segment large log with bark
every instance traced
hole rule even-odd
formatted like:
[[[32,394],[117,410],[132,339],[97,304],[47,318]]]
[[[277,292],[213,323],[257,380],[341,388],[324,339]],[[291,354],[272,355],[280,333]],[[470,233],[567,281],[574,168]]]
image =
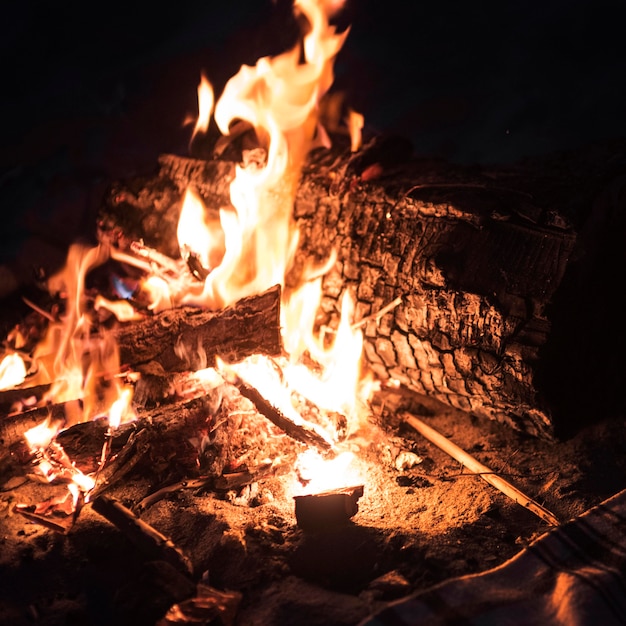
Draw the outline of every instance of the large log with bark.
[[[625,193],[617,178],[626,163],[626,149],[623,144],[596,147],[499,168],[468,167],[411,158],[401,139],[376,137],[356,155],[340,142],[332,152],[313,152],[299,185],[294,210],[301,232],[300,250],[289,281],[296,281],[299,267],[307,260],[326,260],[334,249],[338,261],[324,279],[321,323],[335,324],[341,296],[348,289],[356,298],[356,320],[372,317],[365,325],[365,360],[379,379],[395,381],[472,414],[487,416],[533,435],[552,437],[577,422],[576,408],[585,408],[583,399],[600,387],[592,368],[577,357],[577,348],[589,359],[598,354],[615,379],[624,368],[603,346],[579,335],[589,335],[589,319],[599,323],[608,309],[606,299],[584,305],[587,321],[576,310],[575,291],[584,292],[615,261],[603,244],[623,219],[614,206]],[[155,177],[116,183],[104,206],[102,223],[141,235],[150,245],[173,241],[182,192],[191,184],[205,200],[210,212],[229,204],[228,185],[234,175],[234,162],[219,160],[205,161],[163,154]],[[167,215],[172,232],[149,228],[154,205]],[[402,303],[379,318],[375,313],[399,297]],[[611,198],[601,194],[615,181]],[[568,389],[569,379],[576,380],[579,389]],[[608,409],[614,399],[607,393],[605,403]]]
[[[280,355],[283,349],[280,328],[280,286],[273,286],[263,293],[243,298],[221,311],[210,311],[195,307],[187,306],[164,311],[139,321],[121,324],[114,332],[119,347],[121,363],[136,367],[146,363],[156,362],[167,372],[192,371],[215,365],[216,355],[226,361],[238,361],[253,354]]]

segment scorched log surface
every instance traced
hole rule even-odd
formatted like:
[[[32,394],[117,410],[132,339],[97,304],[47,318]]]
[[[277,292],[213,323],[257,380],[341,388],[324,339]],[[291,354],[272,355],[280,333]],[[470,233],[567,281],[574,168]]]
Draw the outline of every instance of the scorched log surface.
[[[313,260],[323,263],[334,250],[338,260],[324,279],[322,307],[326,324],[336,324],[342,294],[349,289],[356,297],[356,321],[372,317],[365,325],[365,357],[369,366],[381,380],[392,380],[472,414],[486,416],[533,435],[553,438],[556,418],[567,420],[554,397],[547,399],[543,382],[536,373],[566,367],[556,349],[547,350],[553,331],[554,301],[564,307],[560,293],[566,271],[581,264],[580,240],[586,229],[593,201],[626,161],[623,148],[604,161],[594,152],[555,155],[551,158],[498,169],[459,166],[423,160],[394,158],[387,139],[378,137],[355,155],[340,147],[314,152],[304,172],[295,200],[295,216],[301,229],[300,248],[286,288],[298,281],[298,268]],[[210,215],[229,203],[228,186],[234,175],[234,163],[162,155],[158,175],[140,183],[118,184],[103,208],[104,221],[113,226],[122,210],[138,232],[149,226],[149,198],[153,193],[173,226],[177,223],[183,193],[190,184],[205,200]],[[402,303],[380,317],[375,314],[399,297]],[[586,250],[582,257],[582,266],[592,262],[595,252]],[[167,188],[170,207],[164,210],[162,189]],[[156,235],[149,229],[141,235],[148,241]]]

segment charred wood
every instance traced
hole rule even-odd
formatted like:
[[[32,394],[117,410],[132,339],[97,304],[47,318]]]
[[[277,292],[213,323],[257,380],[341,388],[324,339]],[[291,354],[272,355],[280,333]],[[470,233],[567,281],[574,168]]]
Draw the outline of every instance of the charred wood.
[[[142,520],[129,509],[118,501],[105,495],[101,495],[92,501],[92,508],[115,526],[151,560],[164,560],[181,572],[190,575],[193,571],[193,567],[188,557],[170,539]]]
[[[41,399],[51,386],[48,384],[35,385],[37,386],[27,387],[21,386],[3,390],[0,391],[0,415],[6,415],[14,412],[17,413],[27,409],[28,402],[32,406]]]
[[[215,357],[219,355],[224,361],[237,361],[254,354],[280,355],[282,350],[282,342],[280,332],[280,286],[275,286],[261,294],[241,299],[231,306],[219,311],[210,311],[197,307],[185,307],[168,310],[136,322],[121,325],[115,332],[120,351],[120,358],[123,364],[129,364],[135,367],[152,362],[158,363],[166,372],[192,371],[214,365]]]
[[[592,267],[603,244],[583,248],[595,197],[618,175],[626,162],[626,149],[623,145],[559,154],[509,167],[491,168],[469,167],[409,158],[390,141],[377,139],[355,155],[340,145],[331,152],[314,152],[299,184],[294,211],[301,230],[301,245],[286,288],[298,282],[299,268],[312,260],[325,261],[334,250],[338,261],[324,279],[323,324],[336,324],[341,295],[348,289],[356,298],[356,321],[374,316],[364,327],[366,362],[380,379],[398,383],[475,415],[486,416],[528,433],[549,438],[555,434],[555,422],[569,419],[553,394],[551,398],[539,373],[569,367],[551,346],[555,335],[553,322],[564,323],[560,307],[572,307],[561,294],[568,272],[584,277],[581,267]],[[144,181],[143,207],[151,193],[167,183],[180,193],[191,184],[212,208],[228,205],[228,184],[234,174],[234,163],[163,156],[160,160],[160,173],[151,181]],[[400,297],[402,303],[379,318],[375,314]],[[579,316],[566,327],[583,328],[586,322]],[[179,210],[178,201],[172,202],[171,211]],[[102,211],[112,215],[111,202]],[[399,152],[403,158],[389,158]]]
[[[321,429],[305,420],[298,422],[291,418],[265,398],[257,388],[249,384],[233,372],[228,372],[227,377],[228,382],[237,388],[242,396],[250,400],[259,413],[264,416],[287,434],[299,441],[308,445],[312,445],[324,452],[330,451],[332,447],[332,442],[329,437],[325,435]]]

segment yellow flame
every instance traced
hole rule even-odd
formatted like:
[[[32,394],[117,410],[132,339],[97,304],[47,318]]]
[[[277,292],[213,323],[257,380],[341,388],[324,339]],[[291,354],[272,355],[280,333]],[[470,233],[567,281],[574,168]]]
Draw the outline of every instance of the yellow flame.
[[[122,300],[112,301],[99,294],[95,299],[94,304],[94,308],[97,312],[102,309],[110,311],[115,316],[118,321],[124,322],[143,319],[142,315],[138,313],[131,303],[126,300]]]
[[[351,151],[354,152],[358,151],[362,145],[362,129],[364,125],[364,117],[363,115],[352,110],[349,110],[348,117],[348,127],[351,140]]]
[[[204,74],[201,74],[201,80],[197,91],[198,97],[199,113],[195,127],[192,136],[193,137],[200,132],[207,133],[211,115],[213,110],[214,100],[214,94],[212,86]]]
[[[113,402],[109,411],[109,427],[114,429],[119,427],[123,421],[130,421],[129,418],[134,419],[135,415],[131,408],[132,395],[132,388],[127,386],[120,391],[117,399]]]
[[[363,394],[358,394],[362,377],[362,367],[361,362],[363,339],[361,330],[351,326],[354,304],[347,290],[342,297],[340,322],[337,330],[328,344],[324,341],[324,337],[314,337],[312,330],[306,344],[307,351],[321,367],[321,373],[315,372],[300,362],[295,362],[285,369],[285,378],[291,387],[323,408],[339,412],[351,417],[358,417],[359,402],[367,399],[367,388],[363,386]],[[306,311],[306,305],[301,301],[300,307]]]
[[[333,76],[332,64],[348,33],[337,34],[327,21],[336,6],[308,0],[297,0],[294,9],[305,16],[310,27],[302,42],[289,51],[275,57],[261,57],[254,66],[243,65],[237,74],[228,81],[215,107],[214,118],[221,133],[227,135],[235,121],[246,121],[255,129],[261,148],[265,150],[266,158],[262,163],[257,157],[237,167],[235,178],[231,185],[231,201],[237,212],[221,211],[221,225],[225,235],[225,253],[221,262],[207,278],[201,293],[193,291],[184,298],[185,302],[220,308],[248,295],[261,292],[276,284],[282,285],[297,245],[298,235],[292,213],[297,183],[317,125],[317,105],[332,84]]]
[[[21,384],[25,379],[27,374],[26,367],[22,358],[18,353],[10,353],[5,356],[0,363],[0,390],[4,390]]]
[[[59,421],[54,421],[50,418],[47,418],[46,420],[34,427],[28,430],[24,435],[31,451],[46,448],[58,433],[63,423]]]
[[[244,65],[227,83],[214,109],[214,119],[221,133],[227,136],[236,123],[245,122],[255,130],[259,148],[245,153],[230,187],[231,208],[221,208],[219,225],[208,226],[205,220],[206,210],[197,194],[190,190],[185,195],[178,228],[178,238],[182,256],[193,253],[206,269],[211,269],[203,284],[187,285],[183,293],[172,294],[173,300],[219,309],[245,296],[261,292],[276,284],[283,285],[281,320],[284,347],[294,363],[306,352],[320,365],[321,375],[315,375],[305,366],[289,368],[288,379],[301,393],[328,410],[353,413],[356,403],[355,394],[361,371],[362,333],[350,326],[354,307],[347,294],[342,300],[340,327],[331,341],[315,336],[315,323],[322,291],[322,277],[337,258],[333,255],[324,271],[296,287],[285,288],[285,277],[289,270],[298,244],[299,234],[293,215],[293,204],[303,165],[319,125],[319,104],[333,82],[333,63],[349,32],[338,33],[328,20],[343,4],[326,0],[296,0],[294,10],[305,18],[307,29],[301,41],[291,49],[275,57],[261,57],[254,66]],[[349,118],[353,150],[358,149],[363,117],[353,112]],[[216,246],[216,235],[220,236],[217,246],[221,254],[218,263],[210,263],[209,254]],[[270,393],[271,386],[266,379],[252,383],[265,393]],[[257,377],[248,371],[246,379]]]
[[[205,207],[200,196],[190,188],[188,188],[183,199],[182,208],[177,227],[177,236],[181,255],[184,259],[191,253],[195,254],[202,266],[208,270],[211,266],[216,253],[221,256],[223,252],[223,237],[220,230],[216,228],[209,228],[205,220]]]
[[[320,493],[326,491],[364,484],[364,472],[358,459],[351,451],[345,451],[331,459],[322,457],[316,450],[310,448],[299,455],[296,464],[296,468],[301,482],[300,486],[293,484],[294,495],[303,495]]]

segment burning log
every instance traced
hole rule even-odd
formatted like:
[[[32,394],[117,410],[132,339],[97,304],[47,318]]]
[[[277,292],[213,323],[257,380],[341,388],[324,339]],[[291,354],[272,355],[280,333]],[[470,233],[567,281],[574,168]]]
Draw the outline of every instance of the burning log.
[[[149,362],[155,362],[161,365],[166,372],[191,371],[204,368],[213,364],[217,355],[225,361],[237,361],[251,355],[260,353],[274,356],[281,355],[282,343],[280,331],[280,286],[276,286],[261,294],[243,298],[228,308],[217,311],[209,311],[196,307],[185,307],[167,310],[137,322],[121,325],[115,332],[120,351],[121,362],[136,367]]]
[[[304,420],[297,422],[286,415],[263,396],[259,390],[245,381],[232,371],[225,371],[223,375],[227,381],[238,389],[242,396],[250,400],[260,413],[290,436],[303,443],[314,446],[324,452],[332,450],[332,441],[319,429]]]
[[[333,327],[342,295],[348,290],[356,295],[356,322],[366,318],[364,354],[369,366],[380,380],[394,381],[467,412],[497,420],[530,434],[552,439],[557,419],[567,420],[561,401],[549,392],[546,371],[572,368],[552,345],[564,331],[552,325],[563,320],[562,306],[571,308],[564,279],[573,264],[575,273],[577,247],[587,226],[586,216],[599,190],[617,173],[623,158],[599,170],[597,164],[608,160],[571,154],[526,164],[516,168],[482,169],[413,160],[393,141],[377,137],[363,150],[352,155],[339,140],[333,152],[313,152],[297,191],[294,213],[300,228],[300,247],[287,286],[298,281],[298,269],[312,260],[324,261],[337,251],[337,263],[323,278],[322,323]],[[155,179],[143,182],[144,200],[134,205],[126,193],[123,209],[143,227],[148,208],[144,198],[168,186],[171,202],[169,212],[179,214],[180,198],[189,184],[198,191],[209,207],[229,206],[228,185],[234,174],[234,163],[196,160],[166,154],[160,158],[161,171]],[[120,186],[103,211],[112,223],[119,211]],[[380,317],[375,314],[400,298],[401,303]],[[570,170],[587,174],[574,182]],[[156,229],[141,235],[154,240]],[[591,266],[595,252],[591,249],[587,263]]]
[[[24,434],[30,429],[38,425],[47,419],[52,423],[58,422],[62,426],[66,421],[66,414],[70,406],[76,404],[76,400],[43,407],[39,407],[13,415],[7,416],[0,420],[0,443],[3,447],[0,451],[0,460],[4,460],[6,457],[10,456],[15,446],[23,441]]]
[[[189,559],[171,540],[135,515],[132,511],[113,498],[102,495],[92,501],[92,508],[120,530],[151,560],[162,560],[167,562],[179,571],[188,574],[193,574],[193,567]]]
[[[5,415],[16,411],[15,407],[22,407],[30,402],[31,406],[41,399],[50,386],[49,384],[42,384],[27,388],[17,387],[0,390],[0,415]]]

